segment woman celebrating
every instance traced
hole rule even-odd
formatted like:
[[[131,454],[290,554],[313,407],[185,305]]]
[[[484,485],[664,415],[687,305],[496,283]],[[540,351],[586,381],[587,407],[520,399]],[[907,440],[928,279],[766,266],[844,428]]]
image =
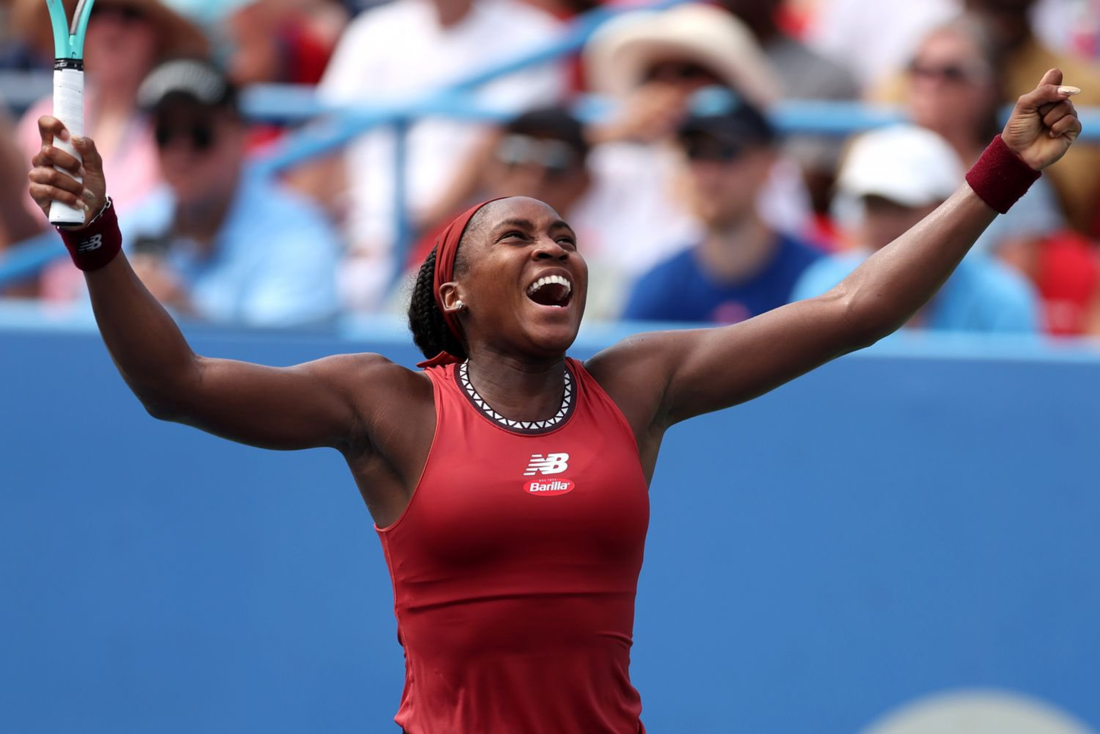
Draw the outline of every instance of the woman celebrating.
[[[873,256],[833,291],[726,328],[646,334],[619,343],[582,364],[565,356],[578,331],[587,295],[587,271],[571,229],[546,204],[527,198],[503,198],[472,208],[450,225],[421,269],[409,312],[414,339],[429,359],[425,371],[413,372],[375,355],[340,355],[286,369],[195,356],[170,318],[140,284],[123,254],[99,159],[91,139],[74,140],[84,157],[84,186],[53,169],[77,170],[79,164],[51,144],[68,134],[55,118],[40,119],[43,149],[34,159],[30,192],[44,210],[54,200],[88,205],[89,223],[63,235],[77,266],[84,270],[101,333],[125,380],[154,416],[190,424],[237,441],[279,450],[331,446],[343,453],[376,524],[393,580],[399,635],[406,657],[406,685],[396,721],[409,733],[641,733],[641,701],[628,676],[635,593],[648,519],[647,489],[664,432],[676,422],[751,399],[835,357],[870,344],[898,327],[932,295],[985,227],[1066,151],[1081,129],[1059,71],[1051,70],[1036,90],[1021,98],[1008,124],[950,200],[908,233]]]

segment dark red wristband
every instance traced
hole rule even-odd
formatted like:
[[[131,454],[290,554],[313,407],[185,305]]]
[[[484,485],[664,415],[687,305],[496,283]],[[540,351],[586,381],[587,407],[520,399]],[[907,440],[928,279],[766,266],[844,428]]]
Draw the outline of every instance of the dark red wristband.
[[[966,181],[979,197],[997,212],[1004,214],[1025,194],[1033,183],[1042,175],[1017,156],[1006,144],[998,134],[966,175]]]
[[[83,271],[92,271],[104,267],[116,257],[122,246],[122,238],[112,201],[108,199],[102,211],[89,223],[78,230],[57,228],[76,266]]]

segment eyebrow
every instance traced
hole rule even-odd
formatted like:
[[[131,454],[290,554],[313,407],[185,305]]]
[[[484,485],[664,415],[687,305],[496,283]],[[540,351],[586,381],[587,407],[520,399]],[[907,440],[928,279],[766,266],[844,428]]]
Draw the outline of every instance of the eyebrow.
[[[511,218],[499,222],[495,231],[509,227],[518,227],[529,230],[534,229],[535,225],[531,220],[523,218]],[[559,219],[551,223],[549,229],[551,230],[564,228],[568,230],[573,236],[577,235],[570,225],[563,220]]]

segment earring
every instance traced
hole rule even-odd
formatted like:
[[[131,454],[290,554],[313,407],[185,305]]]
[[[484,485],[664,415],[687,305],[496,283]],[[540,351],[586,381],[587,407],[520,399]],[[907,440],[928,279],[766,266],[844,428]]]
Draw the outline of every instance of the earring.
[[[459,299],[455,303],[454,310],[461,311],[465,309],[466,307],[463,301]]]

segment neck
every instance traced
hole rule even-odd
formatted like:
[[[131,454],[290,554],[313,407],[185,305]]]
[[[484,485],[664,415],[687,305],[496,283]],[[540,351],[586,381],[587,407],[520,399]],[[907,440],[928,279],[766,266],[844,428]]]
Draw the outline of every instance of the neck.
[[[776,245],[776,235],[754,214],[723,227],[710,229],[698,251],[709,271],[722,281],[735,282],[755,275],[770,259]]]
[[[232,205],[234,197],[231,191],[224,196],[208,197],[200,201],[177,205],[175,215],[175,229],[177,233],[192,240],[208,251],[212,247],[217,234],[223,226]]]
[[[469,357],[469,375],[471,384],[478,393],[495,410],[510,420],[533,421],[548,420],[556,414],[561,406],[564,390],[565,363],[563,355],[539,360],[524,359],[500,353],[488,346],[471,346]]]
[[[122,115],[127,117],[133,113],[138,86],[123,82],[105,84],[97,83],[94,88],[94,101],[97,112],[101,115],[115,116]]]

